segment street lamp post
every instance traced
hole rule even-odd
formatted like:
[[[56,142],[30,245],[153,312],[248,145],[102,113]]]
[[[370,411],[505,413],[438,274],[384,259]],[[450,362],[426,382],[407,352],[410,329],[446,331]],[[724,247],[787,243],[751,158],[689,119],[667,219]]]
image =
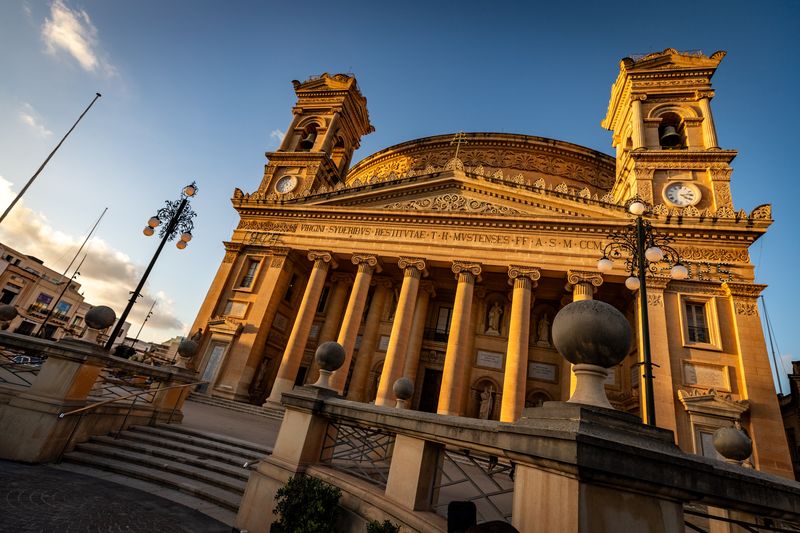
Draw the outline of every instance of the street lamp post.
[[[648,271],[654,274],[659,270],[658,264],[664,262],[671,265],[670,276],[674,279],[687,279],[689,270],[681,263],[678,252],[669,245],[674,239],[654,233],[651,223],[644,217],[649,211],[647,204],[639,198],[633,198],[626,203],[627,210],[636,217],[635,221],[620,232],[613,232],[608,235],[610,241],[603,250],[603,256],[598,262],[597,269],[604,273],[610,273],[614,266],[613,259],[624,258],[626,268],[630,275],[625,281],[625,286],[632,291],[639,290],[639,313],[644,374],[645,424],[656,426],[653,383],[654,377],[649,332],[648,306],[646,288],[646,275]]]
[[[112,348],[114,341],[120,332],[148,277],[166,242],[172,240],[180,233],[180,239],[176,244],[177,249],[184,249],[192,237],[193,219],[197,215],[188,204],[189,199],[196,195],[198,188],[195,182],[192,183],[183,188],[180,199],[173,201],[166,201],[165,206],[158,210],[157,214],[149,219],[147,226],[143,230],[144,235],[151,236],[155,233],[155,228],[162,224],[163,220],[168,220],[168,224],[159,231],[161,240],[156,251],[137,286],[133,292],[124,311],[118,320],[104,347],[108,350]]]

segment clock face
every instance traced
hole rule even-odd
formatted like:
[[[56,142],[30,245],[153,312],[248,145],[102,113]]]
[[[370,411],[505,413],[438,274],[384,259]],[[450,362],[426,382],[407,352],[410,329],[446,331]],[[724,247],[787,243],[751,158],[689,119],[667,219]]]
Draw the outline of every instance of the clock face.
[[[276,183],[275,188],[276,192],[283,194],[290,192],[295,189],[298,183],[298,180],[296,176],[284,176]]]
[[[701,198],[701,194],[699,189],[696,185],[680,182],[676,182],[666,186],[664,190],[664,197],[668,203],[678,207],[685,207],[697,204]]]

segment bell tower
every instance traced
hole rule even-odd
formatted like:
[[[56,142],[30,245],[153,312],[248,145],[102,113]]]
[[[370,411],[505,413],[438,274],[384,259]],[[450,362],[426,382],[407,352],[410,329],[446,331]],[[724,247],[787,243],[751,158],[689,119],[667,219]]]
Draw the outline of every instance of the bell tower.
[[[616,150],[616,179],[612,192],[617,203],[637,195],[660,209],[696,209],[701,212],[732,214],[733,207],[730,191],[731,162],[738,152],[732,150],[724,150],[719,147],[710,104],[713,95],[711,78],[726,52],[718,51],[708,57],[697,51],[680,52],[670,48],[660,52],[621,60],[619,76],[613,85],[607,115],[600,125],[613,132],[613,145]]]
[[[324,184],[331,187],[344,180],[354,151],[359,147],[361,137],[375,130],[370,123],[365,98],[361,93],[354,77],[343,74],[330,75],[325,73],[303,82],[293,81],[297,102],[293,110],[293,119],[278,150],[265,153],[269,160],[259,190],[262,194],[280,197],[295,196]]]

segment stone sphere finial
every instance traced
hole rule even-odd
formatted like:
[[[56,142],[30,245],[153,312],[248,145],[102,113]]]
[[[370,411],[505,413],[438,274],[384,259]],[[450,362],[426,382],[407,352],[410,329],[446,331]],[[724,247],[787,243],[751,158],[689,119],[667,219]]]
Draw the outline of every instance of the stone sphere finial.
[[[345,356],[345,351],[341,344],[334,341],[331,341],[320,344],[315,353],[315,359],[321,369],[332,372],[339,369],[344,362]]]
[[[184,338],[178,345],[177,351],[179,359],[175,366],[181,368],[190,368],[190,364],[193,358],[197,353],[200,347],[198,342],[189,338]]]
[[[736,427],[724,427],[717,430],[714,434],[712,440],[714,446],[718,453],[730,462],[740,464],[751,456],[752,452],[752,440],[740,429]]]
[[[329,383],[331,374],[335,371],[342,367],[346,356],[345,351],[342,345],[334,341],[331,341],[320,344],[315,353],[315,360],[320,367],[318,381],[312,386],[316,387],[330,389]]]
[[[11,322],[18,314],[17,310],[13,305],[4,304],[0,306],[0,329],[4,330],[8,328]]]
[[[595,300],[584,300],[569,303],[556,315],[552,325],[552,341],[559,353],[574,365],[573,370],[576,377],[576,385],[574,393],[568,401],[572,403],[578,403],[613,409],[607,398],[604,386],[608,373],[607,369],[621,362],[628,354],[632,337],[631,327],[624,315],[610,304]]]
[[[393,392],[397,400],[396,405],[397,408],[406,408],[408,400],[413,396],[414,390],[413,382],[408,377],[400,377],[393,385]]]
[[[85,314],[85,321],[89,328],[100,330],[110,327],[116,320],[116,315],[113,309],[107,306],[94,306]]]

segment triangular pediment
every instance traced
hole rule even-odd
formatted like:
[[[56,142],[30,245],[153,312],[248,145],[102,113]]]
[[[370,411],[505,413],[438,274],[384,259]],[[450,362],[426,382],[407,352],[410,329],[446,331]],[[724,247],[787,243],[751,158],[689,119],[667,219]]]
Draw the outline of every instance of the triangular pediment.
[[[352,183],[347,187],[299,198],[299,203],[328,208],[336,207],[361,210],[416,213],[455,213],[494,216],[529,216],[599,218],[625,218],[624,210],[609,202],[610,198],[601,199],[584,189],[579,190],[565,185],[548,185],[543,182],[532,185],[494,180],[473,176],[457,171],[446,171],[432,174],[408,177],[368,184]]]

